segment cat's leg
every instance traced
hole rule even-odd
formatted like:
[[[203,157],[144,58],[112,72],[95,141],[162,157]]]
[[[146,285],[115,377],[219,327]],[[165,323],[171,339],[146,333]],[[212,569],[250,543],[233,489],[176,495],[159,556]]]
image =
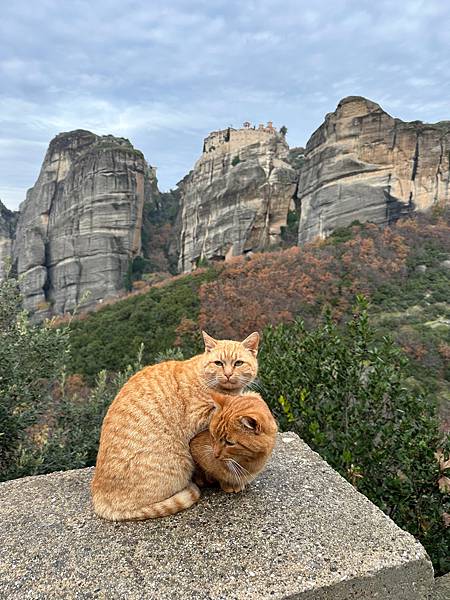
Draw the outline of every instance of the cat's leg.
[[[142,520],[174,514],[193,505],[200,497],[199,488],[191,481],[194,465],[187,443],[177,440],[169,445],[170,451],[157,453],[153,450],[142,450],[134,454],[131,460],[120,464],[121,470],[112,474],[102,472],[103,480],[93,482],[92,497],[95,512],[99,516],[110,521]]]

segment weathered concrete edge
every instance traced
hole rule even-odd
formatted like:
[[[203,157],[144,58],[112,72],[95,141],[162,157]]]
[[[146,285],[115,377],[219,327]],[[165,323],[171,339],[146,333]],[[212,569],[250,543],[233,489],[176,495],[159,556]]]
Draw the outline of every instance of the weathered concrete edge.
[[[415,547],[414,554],[398,554],[395,562],[386,563],[378,568],[366,571],[362,573],[355,569],[354,577],[343,579],[338,578],[327,586],[323,581],[322,585],[300,591],[301,588],[286,590],[279,598],[306,600],[359,600],[373,598],[391,598],[395,600],[424,600],[428,598],[433,586],[433,574],[431,565],[424,549],[412,535],[402,530],[347,481],[329,466],[317,453],[312,450],[291,431],[280,436],[280,440],[295,440],[295,444],[287,444],[293,457],[298,450],[301,457],[301,462],[305,461],[314,465],[317,469],[317,474],[313,478],[321,480],[321,473],[328,471],[333,472],[335,477],[339,478],[344,486],[362,499],[369,509],[383,516],[383,520],[389,521],[394,537],[396,529],[399,536],[409,538]],[[78,475],[85,478],[86,473],[92,473],[92,468],[50,474],[49,479],[57,480],[59,475],[63,475],[67,479]],[[43,480],[41,475],[3,483],[6,488],[19,482],[20,487],[27,485],[30,480]],[[300,452],[303,446],[307,451],[307,455],[302,456]],[[182,513],[178,516],[182,520],[190,515]],[[284,458],[284,463],[289,465],[289,461],[285,462],[289,455]],[[210,499],[217,501],[218,495]],[[138,597],[156,597],[151,595]],[[258,597],[267,597],[263,595]],[[26,596],[31,598],[35,596]]]
[[[434,587],[433,570],[430,560],[423,558],[397,566],[374,571],[372,575],[364,577],[357,577],[339,582],[330,586],[315,588],[309,591],[293,595],[285,596],[284,600],[360,600],[379,597],[380,591],[387,593],[394,600],[421,600],[434,599],[430,595]]]
[[[450,573],[447,574],[440,577],[436,578],[434,587],[433,592],[431,596],[431,600],[448,600],[450,597]]]

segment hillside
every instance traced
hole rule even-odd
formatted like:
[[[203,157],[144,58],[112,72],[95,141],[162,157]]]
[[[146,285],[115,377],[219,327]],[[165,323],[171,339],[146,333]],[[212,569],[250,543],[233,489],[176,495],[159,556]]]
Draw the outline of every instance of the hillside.
[[[337,231],[327,240],[275,252],[260,253],[248,260],[236,258],[230,264],[217,266],[175,279],[162,287],[151,288],[149,292],[120,301],[71,323],[72,358],[69,370],[91,377],[101,369],[117,371],[133,361],[142,342],[144,346],[144,362],[151,362],[160,353],[176,345],[187,356],[201,348],[199,331],[202,327],[216,337],[241,338],[253,330],[262,330],[266,325],[289,321],[299,315],[309,327],[315,325],[327,307],[338,322],[346,322],[357,293],[364,293],[371,301],[371,312],[381,336],[391,333],[410,358],[411,384],[417,384],[437,397],[444,408],[450,404],[450,373],[448,367],[450,352],[450,285],[449,281],[450,237],[450,220],[448,211],[433,215],[420,216],[383,228],[370,224],[358,224]]]

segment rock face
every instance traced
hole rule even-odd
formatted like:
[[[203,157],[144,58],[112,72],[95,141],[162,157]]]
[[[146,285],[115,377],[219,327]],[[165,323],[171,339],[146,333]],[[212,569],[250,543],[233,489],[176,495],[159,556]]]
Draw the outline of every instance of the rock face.
[[[11,211],[6,208],[0,200],[0,281],[3,279],[5,271],[5,260],[10,259],[12,255],[12,249],[16,226],[18,216],[16,212]]]
[[[253,250],[259,250],[279,243],[281,228],[286,225],[288,211],[293,205],[297,176],[295,169],[286,160],[289,150],[283,136],[274,129],[270,122],[267,127],[251,128],[247,122],[240,131],[230,128],[210,134],[205,140],[203,154],[187,177],[179,184],[181,189],[181,201],[179,255],[178,271],[188,272],[197,266],[202,259],[223,260]]]
[[[21,280],[25,308],[41,316],[73,309],[89,293],[88,303],[94,303],[106,297],[115,295],[122,287],[129,260],[141,252],[141,230],[144,199],[150,194],[152,172],[141,153],[133,148],[128,140],[111,136],[98,136],[83,129],[56,136],[50,144],[38,180],[21,206],[13,254]]]
[[[425,210],[437,203],[448,203],[450,197],[449,182],[450,121],[427,125],[419,121],[408,123],[391,117],[377,104],[361,97],[347,97],[340,102],[335,112],[327,115],[324,122],[311,137],[307,145],[298,188],[298,202],[301,211],[298,240],[300,244],[318,237],[326,238],[335,228],[348,225],[354,220],[375,222],[379,224],[388,223],[413,210]]]
[[[247,123],[240,129],[229,128],[211,133],[205,140],[202,155],[192,170],[180,183],[178,189],[162,194],[158,191],[155,172],[127,139],[98,135],[82,130],[60,134],[51,142],[38,179],[21,207],[19,218],[0,203],[0,280],[3,275],[3,260],[12,253],[25,299],[25,307],[40,318],[70,310],[80,303],[92,304],[115,295],[121,290],[132,259],[142,253],[147,272],[171,273],[192,271],[203,259],[226,260],[236,255],[280,245],[282,234],[284,244],[304,243],[317,237],[325,238],[334,230],[356,220],[389,223],[414,210],[425,210],[436,204],[449,202],[450,121],[430,125],[419,122],[406,123],[391,117],[375,103],[360,97],[350,97],[343,100],[312,136],[306,147],[289,149],[283,135],[270,124],[254,128]],[[86,292],[91,292],[87,302],[82,301]]]

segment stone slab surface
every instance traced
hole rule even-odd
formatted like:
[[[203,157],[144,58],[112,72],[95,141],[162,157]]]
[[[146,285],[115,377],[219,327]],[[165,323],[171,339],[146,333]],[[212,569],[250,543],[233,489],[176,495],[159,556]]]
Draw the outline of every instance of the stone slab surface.
[[[437,578],[435,581],[435,585],[432,596],[431,595],[431,600],[450,600],[450,572],[448,574]]]
[[[92,513],[89,492],[92,468],[6,482],[0,485],[0,598],[23,599],[175,599],[224,600],[297,598],[303,600],[339,600],[343,599],[412,600],[428,598],[433,585],[432,567],[422,546],[397,526],[364,497],[357,492],[293,433],[280,434],[274,455],[266,471],[243,493],[231,496],[218,491],[207,491],[195,507],[172,517],[144,522],[115,524],[102,521]]]

